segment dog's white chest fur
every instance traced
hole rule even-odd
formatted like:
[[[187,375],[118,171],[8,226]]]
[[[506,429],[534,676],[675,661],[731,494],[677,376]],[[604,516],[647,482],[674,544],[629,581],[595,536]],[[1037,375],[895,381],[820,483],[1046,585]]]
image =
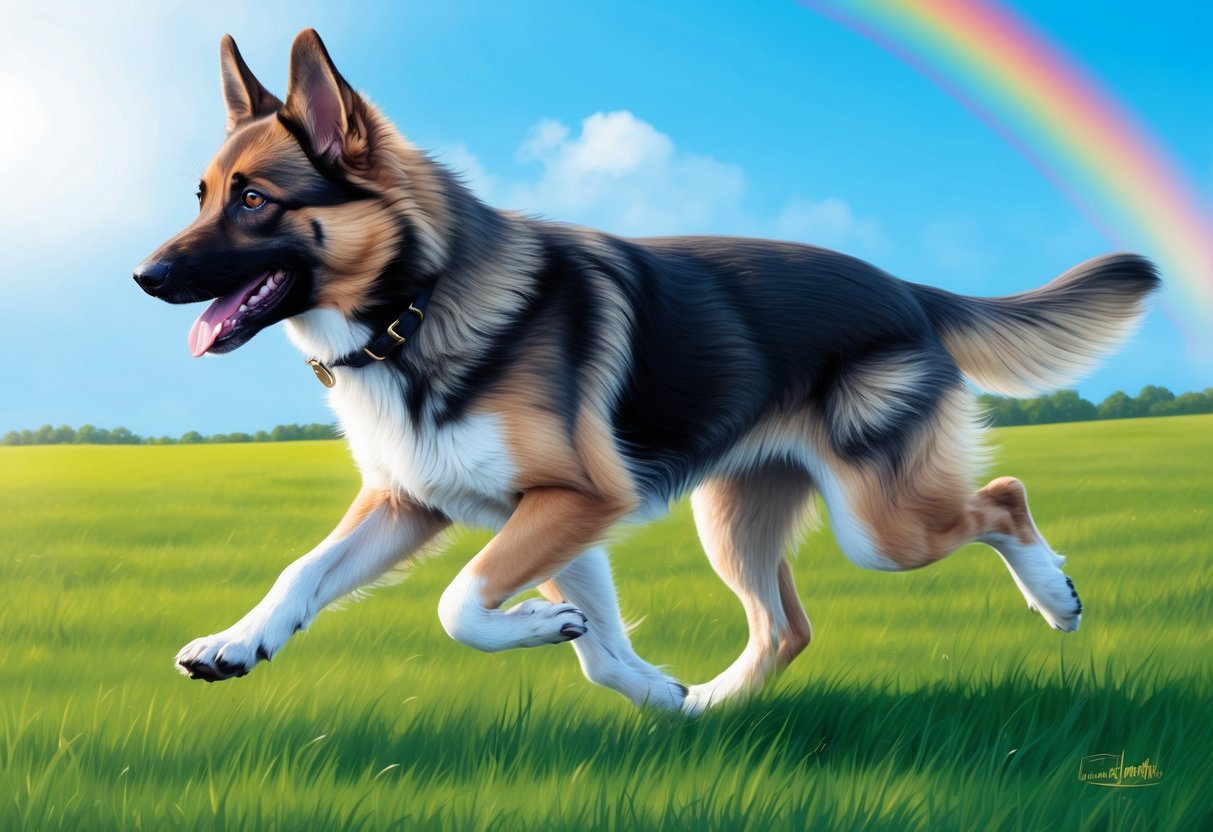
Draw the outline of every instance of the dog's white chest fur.
[[[489,414],[471,415],[438,427],[427,420],[417,425],[408,413],[398,381],[389,368],[373,366],[347,373],[329,396],[365,481],[406,493],[459,522],[498,529],[513,508],[508,489],[515,473],[496,418]],[[347,378],[357,373],[358,379]]]
[[[462,523],[496,529],[503,525],[515,505],[510,489],[516,472],[498,420],[491,414],[471,414],[438,427],[428,418],[415,423],[406,405],[402,378],[386,366],[373,365],[358,369],[336,368],[337,382],[329,397],[365,483],[402,492]],[[345,352],[343,341],[362,342],[366,337],[360,333],[335,333],[322,326],[333,321],[310,321],[306,330],[296,318],[288,330],[296,344],[325,361]]]
[[[389,368],[373,366],[346,373],[329,397],[348,439],[352,453],[367,483],[382,485],[410,495],[459,522],[498,529],[513,508],[508,489],[515,473],[496,418],[486,413],[461,418],[440,427],[430,423],[415,424],[406,407],[398,380]]]

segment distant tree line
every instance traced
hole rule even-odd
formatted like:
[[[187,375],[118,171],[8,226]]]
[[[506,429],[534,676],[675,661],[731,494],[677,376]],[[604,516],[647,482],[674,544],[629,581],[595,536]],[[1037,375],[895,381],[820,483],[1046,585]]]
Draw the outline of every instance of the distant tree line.
[[[1188,392],[1178,396],[1164,387],[1149,385],[1142,388],[1135,398],[1122,391],[1114,392],[1097,405],[1083,398],[1075,390],[1064,390],[1031,399],[1018,399],[987,395],[980,396],[980,403],[990,415],[995,426],[1005,426],[1209,413],[1213,413],[1213,387],[1200,392]]]
[[[57,428],[47,424],[35,430],[9,431],[0,441],[0,445],[43,445],[66,444],[117,445],[154,445],[270,442],[335,439],[338,435],[335,425],[312,423],[303,425],[293,424],[275,426],[271,431],[262,430],[252,434],[241,432],[204,435],[196,431],[190,431],[177,438],[168,436],[144,437],[133,433],[125,427],[106,429],[87,424],[75,429],[65,424]]]
[[[1213,388],[1176,395],[1165,387],[1147,385],[1134,398],[1119,390],[1097,405],[1083,398],[1075,390],[1064,390],[1031,399],[1017,399],[984,394],[979,400],[995,426],[1007,426],[1192,414],[1213,413]],[[0,445],[40,445],[63,444],[132,445],[209,444],[333,439],[338,437],[336,426],[329,424],[279,425],[268,431],[203,435],[194,430],[179,437],[142,437],[123,427],[105,429],[86,424],[77,429],[65,425],[55,428],[48,424],[35,430],[9,431],[0,441]]]

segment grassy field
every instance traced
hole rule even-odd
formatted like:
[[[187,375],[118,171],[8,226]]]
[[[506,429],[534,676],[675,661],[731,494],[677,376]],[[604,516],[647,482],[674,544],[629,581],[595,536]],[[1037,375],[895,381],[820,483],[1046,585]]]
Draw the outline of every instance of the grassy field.
[[[814,644],[779,680],[750,702],[712,712],[698,721],[634,710],[619,696],[584,682],[567,645],[485,656],[449,641],[434,613],[441,590],[486,537],[465,532],[446,556],[422,563],[405,583],[322,617],[274,660],[245,678],[208,686],[176,675],[171,658],[185,641],[226,627],[258,600],[281,568],[329,532],[358,486],[341,443],[150,447],[0,448],[0,829],[709,829],[1212,829],[1213,557],[1213,416],[1002,429],[995,473],[1019,475],[1028,484],[1037,521],[1068,564],[1087,609],[1080,632],[1063,637],[1029,611],[995,553],[975,545],[924,571],[874,574],[848,564],[826,531],[809,538],[794,567],[814,628]],[[742,610],[701,556],[685,505],[666,520],[644,528],[613,548],[621,595],[639,652],[691,683],[709,678],[733,660],[745,641]],[[1164,775],[1153,787],[1117,789],[1079,782],[1081,757],[1123,751],[1127,763],[1149,759]]]

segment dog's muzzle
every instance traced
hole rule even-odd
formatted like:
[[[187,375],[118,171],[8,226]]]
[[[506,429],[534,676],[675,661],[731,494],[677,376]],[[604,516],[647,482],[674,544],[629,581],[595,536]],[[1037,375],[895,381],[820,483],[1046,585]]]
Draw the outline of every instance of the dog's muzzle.
[[[146,261],[134,269],[133,277],[137,284],[147,293],[154,296],[168,284],[170,273],[170,267],[166,263],[159,261]]]

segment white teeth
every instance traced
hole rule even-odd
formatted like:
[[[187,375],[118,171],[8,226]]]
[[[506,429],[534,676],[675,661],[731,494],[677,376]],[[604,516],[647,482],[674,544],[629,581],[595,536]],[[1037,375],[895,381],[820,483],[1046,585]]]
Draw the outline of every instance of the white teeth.
[[[269,294],[269,286],[263,285],[257,294],[257,298],[263,298]]]
[[[270,289],[276,288],[276,283],[273,275],[267,281],[266,286]]]
[[[247,304],[242,304],[239,308],[239,312],[243,312],[247,311],[248,307]]]

